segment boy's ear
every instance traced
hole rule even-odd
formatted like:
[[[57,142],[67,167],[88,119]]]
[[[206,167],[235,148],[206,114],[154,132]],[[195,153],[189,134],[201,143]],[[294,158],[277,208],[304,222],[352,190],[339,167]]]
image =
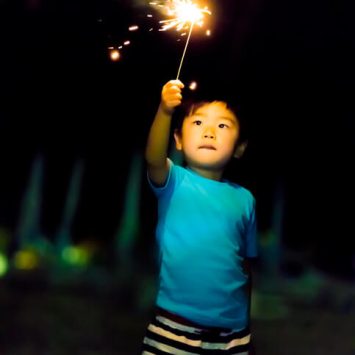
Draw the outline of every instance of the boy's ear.
[[[235,151],[233,156],[236,158],[241,158],[243,155],[247,147],[248,143],[248,141],[244,141],[236,145]]]
[[[179,132],[176,128],[174,131],[174,136],[176,147],[177,150],[180,151],[182,150],[181,137]]]

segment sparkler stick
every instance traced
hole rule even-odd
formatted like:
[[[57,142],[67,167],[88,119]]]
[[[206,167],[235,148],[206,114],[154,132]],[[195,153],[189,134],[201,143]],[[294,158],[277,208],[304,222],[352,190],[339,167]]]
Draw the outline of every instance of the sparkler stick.
[[[176,81],[177,79],[178,81],[179,77],[183,62],[186,52],[189,42],[192,32],[194,24],[194,22],[191,22],[190,27],[189,33],[186,41],[184,49],[180,63],[179,68],[177,74]]]

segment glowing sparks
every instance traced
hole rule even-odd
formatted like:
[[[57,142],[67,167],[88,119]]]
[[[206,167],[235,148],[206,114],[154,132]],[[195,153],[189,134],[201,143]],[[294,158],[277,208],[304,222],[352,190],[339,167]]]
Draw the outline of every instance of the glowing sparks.
[[[211,15],[211,13],[206,6],[204,9],[199,7],[190,0],[169,0],[164,2],[164,6],[160,1],[158,2],[150,2],[151,5],[162,7],[166,15],[169,19],[159,21],[162,25],[160,30],[163,31],[168,30],[175,27],[177,31],[180,31],[196,24],[202,27],[205,13]]]
[[[138,30],[139,27],[137,25],[133,25],[128,28],[130,32],[131,31],[135,31]]]
[[[165,17],[159,23],[159,31],[166,31],[172,29],[179,31],[179,42],[184,37],[185,46],[177,74],[177,79],[178,79],[183,62],[193,29],[196,26],[202,27],[204,25],[205,15],[212,15],[208,8],[197,5],[196,0],[154,0],[149,2],[150,5],[154,6],[158,13],[159,13]],[[121,55],[131,43],[130,38],[126,38],[126,40],[119,43],[114,43],[114,47],[108,47],[108,55],[111,61],[117,61],[121,59]],[[128,26],[128,32],[141,31],[143,26],[137,24],[132,24]],[[147,29],[150,33],[157,28],[150,23]],[[156,16],[149,12],[145,17],[150,19]],[[210,36],[210,30],[206,30],[206,35]],[[100,17],[97,22],[104,22]],[[134,36],[133,32],[130,36]]]
[[[112,47],[108,49],[110,49],[109,55],[111,60],[114,61],[114,62],[119,60],[120,58],[120,53],[117,49],[113,49]]]

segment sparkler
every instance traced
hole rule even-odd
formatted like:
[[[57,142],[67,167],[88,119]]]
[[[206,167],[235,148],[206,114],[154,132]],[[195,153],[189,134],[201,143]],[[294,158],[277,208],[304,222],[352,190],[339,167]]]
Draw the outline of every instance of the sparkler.
[[[166,12],[168,17],[172,17],[170,19],[159,21],[163,24],[160,30],[165,31],[174,28],[179,31],[189,28],[189,32],[187,38],[182,56],[180,62],[177,74],[176,81],[179,77],[186,52],[190,39],[195,23],[201,27],[202,27],[203,23],[204,15],[207,14],[211,15],[211,13],[206,6],[204,9],[199,7],[190,0],[167,0],[162,3],[162,1],[150,2],[151,5],[155,5],[160,7]]]

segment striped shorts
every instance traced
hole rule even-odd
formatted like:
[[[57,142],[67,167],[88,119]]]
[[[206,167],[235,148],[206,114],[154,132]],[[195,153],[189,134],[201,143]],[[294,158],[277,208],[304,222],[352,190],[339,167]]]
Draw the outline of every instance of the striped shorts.
[[[181,317],[172,314],[166,311],[159,309],[155,316],[148,326],[143,340],[142,351],[141,355],[161,355],[166,354],[189,355],[215,354],[228,355],[248,355],[250,343],[250,332],[248,328],[240,331],[210,327],[205,327],[199,326]]]

